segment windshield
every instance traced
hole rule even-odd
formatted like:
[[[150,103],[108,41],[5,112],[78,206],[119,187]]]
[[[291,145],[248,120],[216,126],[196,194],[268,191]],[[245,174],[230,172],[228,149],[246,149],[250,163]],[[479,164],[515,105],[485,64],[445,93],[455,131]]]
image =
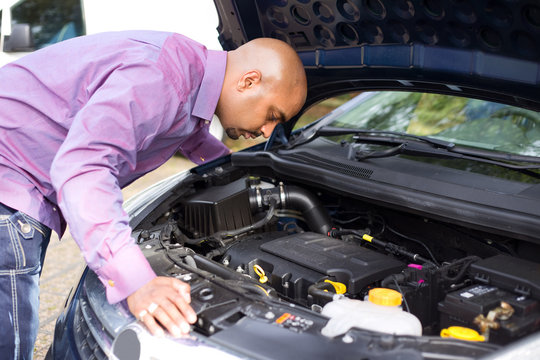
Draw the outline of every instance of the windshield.
[[[423,93],[385,91],[365,93],[357,96],[335,110],[320,122],[317,127],[326,126],[402,132],[434,138],[466,146],[530,156],[540,156],[540,113],[512,106],[487,101],[454,96]]]

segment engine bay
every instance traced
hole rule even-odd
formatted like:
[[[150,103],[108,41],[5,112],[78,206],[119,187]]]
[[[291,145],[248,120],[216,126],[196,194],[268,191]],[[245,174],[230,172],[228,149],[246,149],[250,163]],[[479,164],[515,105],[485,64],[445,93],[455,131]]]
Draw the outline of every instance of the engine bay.
[[[200,318],[195,330],[208,335],[213,335],[253,315],[253,299],[298,311],[293,317],[288,310],[259,312],[274,325],[299,333],[324,329],[327,319],[324,307],[342,300],[367,301],[372,289],[389,289],[401,295],[401,310],[415,316],[421,324],[421,335],[429,337],[448,337],[479,342],[489,346],[507,345],[540,329],[540,265],[534,255],[539,253],[538,245],[496,234],[455,224],[447,219],[435,219],[408,211],[366,202],[346,194],[292,180],[246,170],[217,168],[212,174],[197,175],[177,189],[175,195],[145,218],[132,232],[156,272],[191,282],[193,306]],[[251,305],[246,306],[237,294],[246,295]],[[476,335],[467,338],[469,329]],[[393,334],[391,323],[387,332]]]

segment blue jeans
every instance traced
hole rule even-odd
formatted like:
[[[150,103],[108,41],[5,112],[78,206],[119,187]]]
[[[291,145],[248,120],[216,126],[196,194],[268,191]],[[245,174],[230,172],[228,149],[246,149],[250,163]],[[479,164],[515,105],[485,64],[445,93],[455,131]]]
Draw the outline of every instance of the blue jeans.
[[[45,254],[50,238],[51,230],[47,227],[23,213],[0,203],[0,353],[2,359],[32,359],[34,345],[37,335],[39,323],[38,315],[39,305],[39,279]]]

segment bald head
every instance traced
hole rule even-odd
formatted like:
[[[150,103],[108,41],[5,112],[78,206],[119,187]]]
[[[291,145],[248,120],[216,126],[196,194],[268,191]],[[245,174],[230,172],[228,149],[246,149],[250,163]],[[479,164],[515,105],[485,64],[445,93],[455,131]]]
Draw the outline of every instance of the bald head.
[[[305,72],[301,61],[293,48],[283,41],[269,38],[260,38],[251,41],[228,53],[226,70],[224,82],[216,113],[229,136],[233,138],[237,138],[242,135],[246,137],[255,137],[261,135],[268,137],[277,123],[287,121],[299,111],[305,102],[307,87]]]
[[[257,69],[264,75],[263,82],[267,85],[281,85],[289,88],[298,87],[298,91],[306,87],[306,80],[304,68],[302,63],[294,49],[286,43],[282,41],[270,38],[258,38],[247,43],[241,46],[236,50],[229,52],[228,61],[230,61],[232,71],[239,73],[244,73],[250,70]]]

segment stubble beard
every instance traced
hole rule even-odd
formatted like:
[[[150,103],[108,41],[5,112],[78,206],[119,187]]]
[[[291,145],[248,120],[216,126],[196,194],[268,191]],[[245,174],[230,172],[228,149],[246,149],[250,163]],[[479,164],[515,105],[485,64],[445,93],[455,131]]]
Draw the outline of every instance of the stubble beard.
[[[229,137],[234,140],[238,140],[240,136],[241,135],[237,132],[236,128],[226,128],[225,131],[228,137]]]
[[[238,140],[242,134],[239,132],[237,128],[226,128],[225,131],[228,137],[229,137],[234,140]],[[247,131],[245,132],[250,134],[252,138],[256,138],[262,135],[262,133],[260,132],[255,132]]]

